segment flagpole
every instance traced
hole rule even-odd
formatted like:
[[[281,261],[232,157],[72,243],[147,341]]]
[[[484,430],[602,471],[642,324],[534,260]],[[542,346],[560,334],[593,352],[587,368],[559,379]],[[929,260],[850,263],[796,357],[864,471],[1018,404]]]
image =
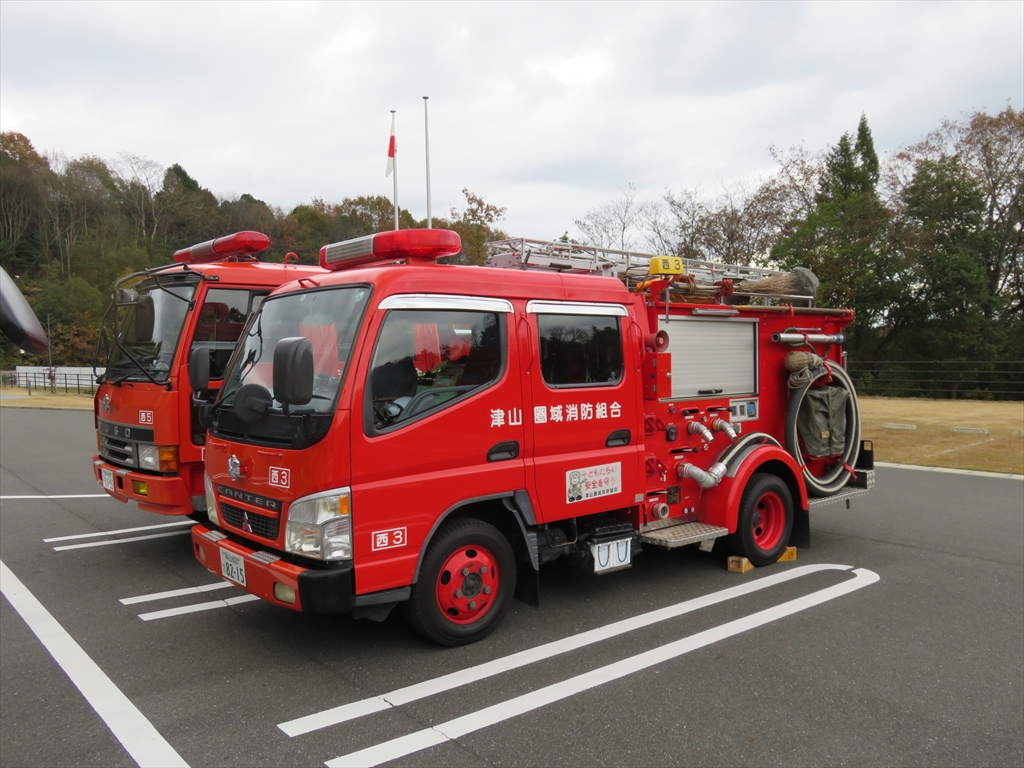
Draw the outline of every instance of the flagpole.
[[[426,175],[426,193],[427,215],[427,229],[432,228],[431,203],[430,161],[429,146],[429,139],[428,102],[428,96],[424,96],[424,115],[425,137]]]
[[[397,157],[397,141],[395,143],[393,162],[393,166],[394,202],[394,229],[399,230],[398,186]],[[394,125],[396,110],[390,110],[393,117],[393,127]]]

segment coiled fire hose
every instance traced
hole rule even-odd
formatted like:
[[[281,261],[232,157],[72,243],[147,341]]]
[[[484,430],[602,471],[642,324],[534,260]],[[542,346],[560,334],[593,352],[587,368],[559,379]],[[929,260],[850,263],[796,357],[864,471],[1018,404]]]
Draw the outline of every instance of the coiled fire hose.
[[[852,380],[842,366],[826,361],[811,353],[795,352],[787,356],[787,367],[791,372],[785,436],[786,448],[802,468],[804,481],[810,495],[818,497],[830,496],[841,490],[854,475],[853,469],[859,456],[861,427],[859,404]],[[799,445],[797,428],[798,414],[808,391],[817,380],[830,374],[838,385],[846,389],[849,395],[845,407],[847,426],[845,447],[840,459],[832,470],[823,477],[815,477],[806,465]]]

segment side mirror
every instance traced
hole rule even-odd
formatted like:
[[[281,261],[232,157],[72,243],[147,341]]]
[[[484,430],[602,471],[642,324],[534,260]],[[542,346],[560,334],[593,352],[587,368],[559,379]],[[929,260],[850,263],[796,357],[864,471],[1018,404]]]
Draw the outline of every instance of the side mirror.
[[[273,373],[274,398],[282,404],[302,405],[310,402],[312,398],[314,375],[313,349],[310,340],[304,337],[291,337],[282,339],[277,343],[274,354]]]
[[[193,392],[198,392],[208,389],[210,377],[210,350],[206,347],[197,347],[190,352],[188,365],[189,367],[188,374],[190,387]]]
[[[135,307],[135,324],[134,333],[136,342],[142,343],[152,340],[155,321],[155,307],[153,297],[146,295],[141,297]]]

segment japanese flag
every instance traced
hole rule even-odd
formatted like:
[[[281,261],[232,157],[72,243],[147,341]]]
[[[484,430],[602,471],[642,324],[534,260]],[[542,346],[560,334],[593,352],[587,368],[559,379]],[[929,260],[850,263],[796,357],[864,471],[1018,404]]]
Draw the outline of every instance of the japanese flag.
[[[396,151],[395,120],[395,116],[393,113],[392,118],[392,123],[388,151],[388,157],[386,171],[386,177],[391,175],[394,170]]]

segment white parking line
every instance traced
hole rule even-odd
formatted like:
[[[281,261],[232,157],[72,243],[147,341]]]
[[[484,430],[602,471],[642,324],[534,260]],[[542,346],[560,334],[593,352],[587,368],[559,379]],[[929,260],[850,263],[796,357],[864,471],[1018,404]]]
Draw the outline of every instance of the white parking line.
[[[343,705],[277,725],[286,734],[293,737],[412,702],[500,674],[672,618],[814,573],[829,570],[850,570],[853,566],[830,564],[813,564],[793,568],[784,572],[757,579],[741,585],[669,606],[475,666],[380,695]]]
[[[169,523],[105,531],[48,538],[43,540],[44,543],[51,543],[55,542],[90,538],[127,533],[131,533],[148,530],[153,530],[171,527],[179,527],[185,525],[191,526],[195,525],[195,521],[189,519]]]
[[[167,533],[154,534],[146,536],[133,537],[70,545],[54,547],[53,550],[57,552],[87,548],[119,544],[169,537],[174,536],[186,535],[190,534],[190,530],[184,531],[175,531]]]
[[[139,766],[188,767],[188,765],[152,724],[110,679],[2,561],[0,561],[0,591],[13,607],[132,758]]]
[[[580,693],[617,680],[727,638],[731,637],[848,594],[879,581],[879,575],[867,569],[854,569],[854,578],[836,586],[832,586],[605,666],[444,723],[327,761],[328,768],[344,768],[350,766],[373,766],[413,754],[422,750],[466,735]]]
[[[261,599],[255,595],[248,594],[223,600],[213,601],[175,608],[141,614],[138,617],[144,621],[149,621],[197,612],[228,607]]]
[[[5,500],[49,499],[66,499],[89,498],[103,498],[109,495],[105,493],[99,494],[77,494],[55,495],[4,495],[0,496],[0,501]]]
[[[185,588],[131,597],[120,599],[119,602],[124,605],[129,605],[177,597],[186,595],[201,594],[211,591],[231,587],[236,585],[227,581],[223,581],[215,583],[194,587]]]

